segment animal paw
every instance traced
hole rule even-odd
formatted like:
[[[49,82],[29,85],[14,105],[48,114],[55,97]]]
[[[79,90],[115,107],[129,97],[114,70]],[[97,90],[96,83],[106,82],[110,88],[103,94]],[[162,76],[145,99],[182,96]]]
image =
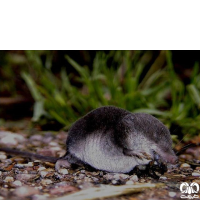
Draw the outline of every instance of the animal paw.
[[[59,159],[59,161],[58,159],[55,165],[55,169],[58,173],[60,169],[63,168],[70,168],[71,164],[66,160],[63,159]]]

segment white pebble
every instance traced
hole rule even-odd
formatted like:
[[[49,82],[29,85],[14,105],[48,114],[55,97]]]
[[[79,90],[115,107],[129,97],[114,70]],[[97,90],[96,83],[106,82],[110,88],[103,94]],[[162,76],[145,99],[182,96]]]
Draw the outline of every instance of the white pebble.
[[[194,172],[193,171],[192,176],[198,176],[199,178],[200,174],[200,173],[196,172]]]
[[[7,159],[7,156],[3,154],[0,154],[0,160],[4,160]]]
[[[180,168],[190,168],[190,165],[188,163],[185,163],[181,164]]]
[[[48,171],[43,170],[41,171],[40,172],[41,177],[45,178],[44,177],[48,174]]]
[[[2,173],[0,170],[0,175],[1,177]]]
[[[47,169],[44,167],[40,167],[36,170],[39,171],[41,171]]]
[[[126,182],[126,185],[133,185],[134,183],[134,182],[130,180]]]
[[[49,145],[52,146],[58,146],[58,143],[54,142],[50,142]]]
[[[34,163],[32,162],[27,162],[29,163],[25,165],[28,167],[33,167],[34,165]]]
[[[49,179],[43,179],[41,182],[42,185],[47,185],[52,184],[52,181]]]
[[[21,181],[17,180],[13,182],[13,185],[16,186],[22,186],[22,185]]]
[[[116,180],[112,180],[112,184],[116,184],[118,182]]]
[[[138,180],[138,176],[136,175],[134,175],[130,177],[130,180],[134,182],[137,182]]]
[[[58,173],[59,171],[59,173],[64,175],[68,174],[68,170],[64,168],[60,168],[62,169],[59,169]]]
[[[175,197],[176,195],[176,193],[174,192],[169,192],[169,196],[171,197]]]
[[[162,176],[158,179],[163,180],[167,180],[167,177]]]
[[[5,178],[4,181],[8,183],[9,182],[13,182],[14,180],[14,178],[13,177],[9,177],[9,176]]]

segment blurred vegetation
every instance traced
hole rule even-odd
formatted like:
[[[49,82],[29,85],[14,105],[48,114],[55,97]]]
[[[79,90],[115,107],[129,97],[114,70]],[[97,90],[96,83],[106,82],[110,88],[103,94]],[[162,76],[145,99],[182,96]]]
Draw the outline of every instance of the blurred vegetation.
[[[28,87],[31,94],[34,100],[33,114],[32,121],[40,123],[42,119],[53,120],[65,126],[69,127],[72,123],[85,114],[95,108],[106,105],[114,105],[128,110],[132,112],[145,112],[155,116],[171,129],[172,135],[177,128],[182,133],[186,135],[191,136],[199,134],[200,128],[200,81],[199,64],[197,63],[193,66],[189,80],[186,84],[175,71],[172,60],[172,56],[170,51],[160,51],[156,58],[152,60],[153,55],[152,51],[97,51],[92,63],[90,66],[83,66],[66,54],[65,57],[67,63],[71,66],[70,70],[64,66],[58,66],[62,68],[56,72],[52,73],[53,51],[26,51],[22,54],[15,55],[9,54],[7,58],[9,62],[1,67],[5,77],[9,78],[9,84],[3,84],[2,87],[6,86],[14,95],[16,92],[16,75],[22,77]],[[9,65],[16,65],[18,72],[14,71]]]

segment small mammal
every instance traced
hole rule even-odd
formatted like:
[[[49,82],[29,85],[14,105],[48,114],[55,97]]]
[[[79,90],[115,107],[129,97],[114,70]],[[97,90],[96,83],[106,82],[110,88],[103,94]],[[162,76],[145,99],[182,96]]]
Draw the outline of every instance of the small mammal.
[[[66,154],[62,157],[57,159],[57,158],[42,156],[35,154],[4,148],[0,148],[0,151],[4,151],[13,154],[19,154],[26,157],[30,157],[56,163],[55,169],[58,170],[63,166],[68,168],[72,164],[86,164],[96,169],[111,172],[116,172],[127,173],[133,170],[137,165],[147,165],[152,160],[157,160],[159,159],[164,162],[175,164],[177,160],[177,158],[172,149],[172,142],[169,130],[164,125],[164,124],[154,117],[148,114],[142,113],[132,113],[126,110],[112,106],[105,106],[96,109],[90,112],[75,122],[70,129],[68,133],[68,137],[66,142],[67,146]]]

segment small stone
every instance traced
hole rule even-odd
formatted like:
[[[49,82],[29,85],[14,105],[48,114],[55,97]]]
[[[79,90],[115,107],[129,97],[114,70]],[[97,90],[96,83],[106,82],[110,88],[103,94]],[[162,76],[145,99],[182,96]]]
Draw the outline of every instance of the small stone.
[[[118,180],[123,179],[124,180],[128,178],[129,176],[125,174],[115,174],[114,177],[115,180]]]
[[[134,182],[130,180],[126,182],[126,185],[133,185],[134,183]]]
[[[98,178],[94,177],[91,179],[95,182],[98,182],[100,180]]]
[[[7,183],[13,182],[14,180],[14,178],[12,177],[8,177],[10,176],[7,177],[3,180]]]
[[[200,173],[196,172],[194,172],[193,171],[192,176],[198,176],[199,178],[200,174]]]
[[[54,142],[50,142],[49,145],[52,146],[58,146],[58,143]]]
[[[37,176],[34,174],[17,174],[16,177],[17,180],[26,181],[28,181],[35,178]]]
[[[176,196],[176,193],[174,192],[169,192],[169,196],[173,198],[174,197]]]
[[[58,170],[59,173],[64,175],[68,174],[68,170],[64,168],[62,168]]]
[[[39,171],[41,171],[47,169],[44,167],[40,167],[36,170]]]
[[[83,179],[85,176],[85,174],[79,174],[79,179]]]
[[[20,169],[26,168],[25,167],[25,165],[23,164],[15,164],[14,167]]]
[[[0,175],[1,177],[2,173],[0,170]]]
[[[7,159],[7,156],[3,154],[0,154],[0,160],[4,160]]]
[[[112,184],[117,184],[117,181],[116,180],[112,180]]]
[[[34,163],[32,162],[27,162],[29,163],[24,166],[29,167],[33,167],[34,165]]]
[[[53,183],[52,182],[50,179],[43,179],[41,182],[41,184],[45,186]]]
[[[11,184],[15,187],[22,186],[22,185],[21,181],[17,180],[15,181]]]
[[[15,191],[14,194],[15,192],[15,194],[18,198],[18,200],[20,196],[22,198],[23,197],[30,196],[36,194],[40,193],[39,192],[38,190],[32,187],[28,186],[20,186],[22,187],[18,187]]]
[[[114,179],[114,175],[112,174],[107,173],[107,174],[103,176],[106,180],[110,180]]]
[[[130,181],[137,182],[138,182],[138,176],[137,175],[133,175],[130,177]]]
[[[43,170],[39,172],[41,173],[40,174],[43,179],[49,172],[44,170]]]
[[[162,176],[158,179],[163,180],[167,180],[167,177],[163,176]]]
[[[190,168],[191,167],[188,163],[185,163],[181,164],[180,168]]]

